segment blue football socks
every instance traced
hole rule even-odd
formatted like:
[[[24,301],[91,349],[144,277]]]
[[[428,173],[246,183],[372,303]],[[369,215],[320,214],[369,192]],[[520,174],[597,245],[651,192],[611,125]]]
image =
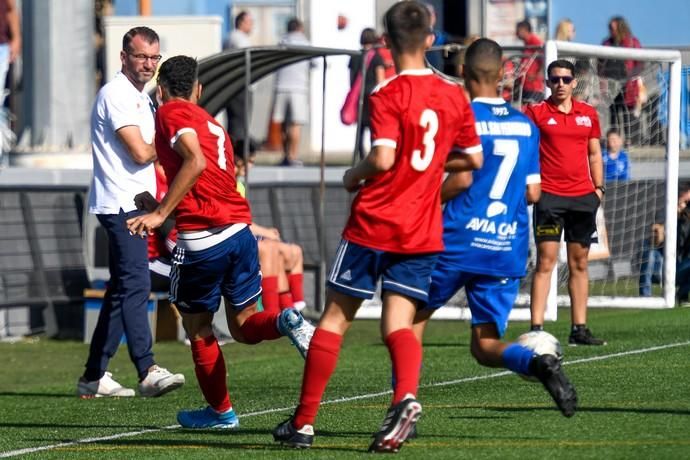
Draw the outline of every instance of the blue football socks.
[[[502,358],[504,364],[506,368],[514,372],[525,375],[530,375],[529,365],[534,355],[534,351],[519,344],[511,344],[503,351]]]

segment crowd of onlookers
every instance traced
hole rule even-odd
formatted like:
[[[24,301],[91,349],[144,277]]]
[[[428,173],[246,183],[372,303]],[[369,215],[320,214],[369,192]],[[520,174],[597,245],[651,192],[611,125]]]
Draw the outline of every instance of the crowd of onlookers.
[[[573,96],[598,108],[602,116],[603,121],[607,121],[609,128],[616,129],[628,144],[661,144],[661,139],[658,117],[658,98],[651,97],[657,86],[656,75],[646,79],[647,74],[652,75],[653,69],[647,69],[644,62],[634,60],[570,58],[575,65],[578,85]],[[516,34],[527,48],[520,62],[520,71],[515,85],[520,91],[514,91],[514,96],[526,103],[541,100],[544,88],[541,77],[543,73],[543,63],[541,56],[533,57],[539,50],[531,47],[544,46],[541,38],[533,32],[529,21],[522,21],[516,25]],[[636,38],[624,16],[613,16],[608,23],[609,35],[600,43],[605,46],[629,48],[641,48],[640,41]],[[555,39],[562,41],[573,41],[575,37],[575,26],[570,19],[562,19],[556,27]],[[647,123],[643,131],[641,123]]]

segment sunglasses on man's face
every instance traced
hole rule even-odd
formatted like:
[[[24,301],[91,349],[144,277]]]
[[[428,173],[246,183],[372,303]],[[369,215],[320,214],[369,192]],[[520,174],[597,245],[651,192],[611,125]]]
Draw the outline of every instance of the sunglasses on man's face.
[[[570,76],[551,76],[547,79],[551,84],[556,85],[560,82],[562,81],[563,84],[568,85],[574,80],[574,77]]]

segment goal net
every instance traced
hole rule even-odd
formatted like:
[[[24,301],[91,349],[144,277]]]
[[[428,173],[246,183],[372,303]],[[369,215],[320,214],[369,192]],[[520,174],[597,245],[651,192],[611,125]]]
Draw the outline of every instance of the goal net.
[[[623,149],[628,157],[628,175],[622,154],[609,155],[605,165],[607,191],[598,218],[599,243],[591,247],[589,269],[590,306],[654,308],[671,307],[675,304],[675,263],[680,121],[680,82],[681,70],[680,51],[619,48],[551,41],[545,45],[545,63],[564,58],[574,61],[578,83],[574,96],[597,108],[602,129],[602,150],[607,151],[606,133],[612,128],[620,132],[624,141]],[[557,305],[569,305],[567,290],[568,269],[566,263],[559,263],[552,291],[556,291]]]
[[[632,49],[579,44],[568,42],[550,41],[540,50],[519,51],[511,48],[507,53],[502,95],[520,109],[535,94],[524,87],[525,76],[533,64],[542,65],[544,72],[549,63],[557,59],[567,59],[574,63],[578,82],[574,97],[593,105],[598,113],[602,131],[602,150],[607,150],[606,132],[613,127],[621,133],[628,159],[629,177],[623,174],[616,180],[608,179],[606,183],[607,192],[597,219],[600,242],[590,249],[589,276],[590,306],[657,308],[672,307],[675,303],[676,208],[678,188],[681,59],[680,52],[672,50]],[[570,306],[567,287],[568,273],[564,246],[554,273],[547,305],[546,320],[556,320],[558,306]],[[529,320],[529,295],[536,254],[532,239],[527,274],[522,281],[518,300],[510,318],[516,320]],[[469,319],[470,315],[464,293],[460,291],[435,317],[441,319]],[[365,303],[361,316],[370,317],[380,314],[380,299]],[[607,162],[611,177],[624,166],[621,154]]]

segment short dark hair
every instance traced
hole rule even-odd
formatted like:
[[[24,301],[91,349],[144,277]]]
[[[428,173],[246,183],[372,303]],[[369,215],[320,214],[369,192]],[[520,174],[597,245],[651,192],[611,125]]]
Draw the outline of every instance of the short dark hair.
[[[547,69],[547,76],[550,76],[552,69],[557,68],[562,68],[570,70],[571,76],[575,77],[575,66],[571,61],[563,59],[559,59],[550,63]]]
[[[180,55],[169,58],[160,67],[157,79],[157,84],[165,88],[169,95],[173,97],[180,97],[187,99],[191,96],[194,84],[198,79],[198,64],[196,59],[187,56]]]
[[[466,76],[470,79],[478,82],[493,83],[498,79],[502,65],[502,49],[498,43],[490,39],[484,38],[479,38],[468,46],[465,52],[465,70]]]
[[[606,134],[606,138],[607,137],[612,134],[617,134],[615,135],[621,136],[621,135],[620,131],[616,128],[615,127],[607,130]]]
[[[287,26],[287,31],[290,32],[294,32],[299,30],[303,25],[302,21],[295,17],[293,17],[288,21]]]
[[[236,30],[245,19],[249,14],[249,12],[244,10],[243,10],[236,15],[234,23]]]
[[[391,43],[391,47],[398,51],[413,51],[423,47],[427,36],[432,33],[431,29],[429,9],[424,5],[416,1],[403,1],[395,4],[384,14],[384,26]]]
[[[527,20],[526,19],[517,23],[516,28],[517,29],[523,28],[527,30],[527,31],[531,33],[532,32],[532,28],[531,23]]]
[[[372,45],[378,43],[378,36],[376,32],[373,28],[366,28],[362,30],[360,37],[360,45]]]
[[[152,29],[148,27],[144,26],[139,26],[131,29],[123,36],[122,47],[123,51],[127,51],[131,49],[130,46],[132,41],[135,36],[141,36],[144,41],[150,44],[157,43],[160,41],[157,33]]]

